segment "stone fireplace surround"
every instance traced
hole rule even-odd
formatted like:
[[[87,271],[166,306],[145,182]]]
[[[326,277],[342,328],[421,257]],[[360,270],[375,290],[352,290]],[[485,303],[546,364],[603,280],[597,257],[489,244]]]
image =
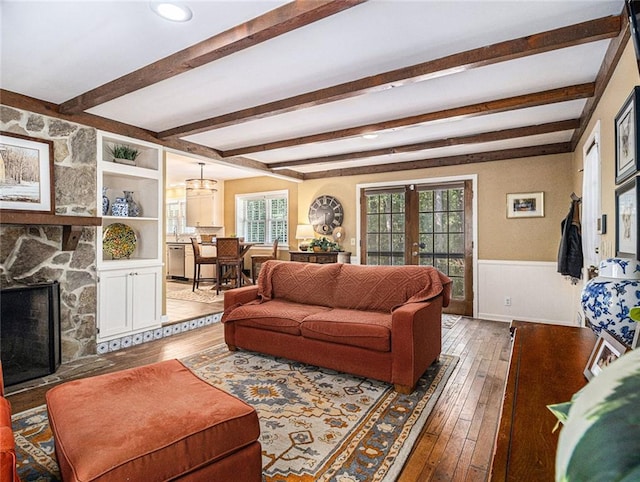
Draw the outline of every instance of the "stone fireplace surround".
[[[96,272],[95,227],[84,227],[75,251],[62,251],[62,226],[14,225],[0,225],[0,286],[5,287],[16,283],[29,284],[58,280],[60,287],[62,343],[62,363],[96,353]],[[46,140],[54,142],[55,213],[71,216],[96,216],[97,189],[96,184],[97,150],[96,129],[5,106],[0,106],[0,130]]]

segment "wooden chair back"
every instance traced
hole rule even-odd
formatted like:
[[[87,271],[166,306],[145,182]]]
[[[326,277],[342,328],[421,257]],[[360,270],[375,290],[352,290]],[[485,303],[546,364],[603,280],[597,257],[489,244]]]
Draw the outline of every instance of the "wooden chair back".
[[[240,258],[240,242],[239,238],[224,238],[218,237],[216,240],[217,256],[219,261],[228,260],[236,260]]]

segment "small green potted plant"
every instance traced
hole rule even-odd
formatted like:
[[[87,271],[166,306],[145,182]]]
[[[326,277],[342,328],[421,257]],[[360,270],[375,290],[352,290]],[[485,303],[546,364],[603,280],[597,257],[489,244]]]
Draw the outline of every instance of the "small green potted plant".
[[[112,147],[109,147],[109,151],[113,158],[114,162],[130,165],[135,165],[136,158],[140,155],[140,151],[134,148],[127,145],[121,145],[117,144]]]
[[[339,244],[329,241],[325,236],[320,238],[315,238],[309,243],[309,247],[315,252],[323,252],[336,251],[340,251]]]

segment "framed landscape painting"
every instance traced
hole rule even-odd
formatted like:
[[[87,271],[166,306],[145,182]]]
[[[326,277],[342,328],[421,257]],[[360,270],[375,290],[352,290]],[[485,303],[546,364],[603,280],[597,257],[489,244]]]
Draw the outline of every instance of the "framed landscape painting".
[[[45,213],[52,213],[54,209],[53,172],[53,142],[6,132],[0,132],[0,209],[15,211],[31,211]]]
[[[639,157],[640,149],[637,138],[638,128],[640,113],[638,104],[640,99],[640,87],[636,86],[615,118],[615,148],[616,184],[619,184],[637,172],[640,168],[640,161]]]
[[[513,193],[507,194],[507,218],[536,217],[544,217],[544,192],[535,192],[533,193]]]
[[[623,185],[615,191],[616,205],[616,256],[625,257],[636,258],[638,254],[638,182],[640,179],[636,177]]]

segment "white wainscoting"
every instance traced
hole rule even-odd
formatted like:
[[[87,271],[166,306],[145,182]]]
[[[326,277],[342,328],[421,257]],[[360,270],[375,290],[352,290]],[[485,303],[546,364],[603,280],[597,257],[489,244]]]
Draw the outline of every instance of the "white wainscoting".
[[[583,284],[582,280],[576,285],[572,285],[570,281],[556,271],[558,265],[554,262],[540,262],[489,260],[478,260],[477,318],[504,321],[518,320],[577,326],[581,323],[579,308],[580,295]],[[506,297],[510,298],[510,306],[505,306]]]

